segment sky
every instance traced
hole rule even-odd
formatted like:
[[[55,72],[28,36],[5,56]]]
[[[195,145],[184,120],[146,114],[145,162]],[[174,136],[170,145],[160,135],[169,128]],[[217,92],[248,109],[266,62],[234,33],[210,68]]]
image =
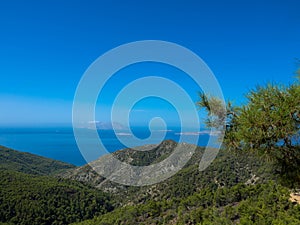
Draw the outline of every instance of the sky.
[[[190,49],[205,61],[216,77],[222,89],[225,99],[230,99],[240,105],[245,101],[244,95],[258,84],[272,82],[288,84],[293,82],[297,65],[297,58],[300,58],[300,4],[299,0],[271,1],[246,0],[242,1],[220,1],[182,0],[120,1],[110,0],[88,1],[68,0],[22,1],[0,1],[0,126],[37,126],[70,124],[72,119],[72,104],[78,83],[89,66],[100,56],[117,46],[131,42],[145,40],[161,40],[175,43]],[[145,76],[162,76],[177,82],[189,94],[192,101],[197,101],[197,92],[199,88],[183,73],[175,68],[157,63],[146,63],[139,65],[133,65],[118,72],[107,84],[99,95],[95,120],[106,121],[110,119],[110,108],[119,91],[129,82]],[[162,117],[174,125],[178,119],[175,107],[162,99],[154,98],[146,98],[135,105],[129,118],[137,124],[143,125],[154,117]],[[122,109],[118,110],[122,114]]]

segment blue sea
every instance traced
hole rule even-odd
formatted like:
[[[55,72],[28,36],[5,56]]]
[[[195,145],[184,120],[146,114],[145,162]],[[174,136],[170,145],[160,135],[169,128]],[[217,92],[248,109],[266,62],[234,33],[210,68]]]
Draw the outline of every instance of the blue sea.
[[[79,166],[86,164],[85,160],[78,149],[74,135],[71,126],[66,128],[0,128],[0,145],[24,152],[28,152],[42,156],[66,162]],[[113,130],[102,130],[98,132],[102,142],[108,151],[112,152],[127,147],[132,147],[137,146],[132,142],[129,146],[125,146],[118,140],[118,134],[115,134]],[[170,140],[179,141],[180,134],[180,130],[173,128],[165,132],[164,140]],[[199,135],[198,146],[206,146],[208,140],[210,136],[206,132],[202,132],[197,135]],[[144,129],[135,129],[133,133],[139,138],[145,138],[149,136],[150,132]],[[130,140],[131,135],[125,132],[120,132],[119,135]],[[148,144],[157,144],[162,140],[154,137]],[[185,134],[185,142],[189,142],[189,135],[192,136],[197,134],[191,132]]]

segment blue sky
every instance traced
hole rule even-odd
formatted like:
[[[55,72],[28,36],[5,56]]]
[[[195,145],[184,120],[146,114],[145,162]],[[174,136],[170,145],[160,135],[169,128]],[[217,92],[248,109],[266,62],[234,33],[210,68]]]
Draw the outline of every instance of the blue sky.
[[[234,99],[238,104],[244,101],[244,94],[257,84],[263,84],[269,81],[274,81],[287,84],[293,81],[294,72],[297,68],[295,59],[300,57],[300,16],[299,12],[300,2],[296,0],[273,1],[200,1],[175,1],[120,1],[109,0],[97,1],[19,1],[0,1],[0,91],[0,125],[5,126],[25,125],[66,124],[71,122],[73,97],[80,78],[91,63],[108,50],[129,42],[143,40],[165,40],[185,46],[200,56],[209,66],[219,81],[226,99]],[[127,74],[126,79],[116,78],[107,86],[106,91],[99,99],[99,109],[96,120],[107,120],[109,116],[109,109],[116,91],[132,78],[127,75],[137,76],[154,75],[162,71],[167,78],[170,74],[185,87],[193,100],[197,100],[197,87],[179,72],[174,72],[174,68],[167,68],[161,65],[139,65],[134,69],[125,69],[119,73]],[[171,105],[158,99],[146,99],[135,106],[135,112],[147,111],[149,113],[139,114],[137,123],[142,123],[152,116],[166,117],[171,121],[177,118]]]

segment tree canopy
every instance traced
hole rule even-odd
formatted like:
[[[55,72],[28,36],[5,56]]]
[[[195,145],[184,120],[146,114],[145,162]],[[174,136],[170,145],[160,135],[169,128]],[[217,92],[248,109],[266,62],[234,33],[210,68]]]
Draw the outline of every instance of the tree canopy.
[[[300,86],[299,77],[300,73],[298,71],[298,80],[292,84],[287,86],[278,84],[268,84],[264,86],[258,86],[246,95],[247,101],[246,105],[237,106],[233,106],[231,102],[227,103],[226,107],[221,105],[221,101],[218,101],[215,97],[207,96],[203,93],[199,94],[200,100],[196,103],[200,108],[204,108],[208,114],[208,118],[206,122],[208,127],[226,126],[226,131],[224,140],[225,146],[229,149],[253,151],[276,161],[280,166],[280,171],[283,177],[287,178],[294,181],[300,181],[300,147],[299,142],[300,114]]]

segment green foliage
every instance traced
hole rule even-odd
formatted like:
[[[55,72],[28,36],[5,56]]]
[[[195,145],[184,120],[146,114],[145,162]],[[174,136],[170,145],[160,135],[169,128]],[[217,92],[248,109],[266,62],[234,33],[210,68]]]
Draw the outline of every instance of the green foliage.
[[[213,190],[219,187],[231,187],[241,182],[244,183],[259,183],[264,182],[267,180],[276,179],[276,175],[273,175],[273,166],[270,162],[266,162],[260,158],[248,153],[238,155],[223,149],[220,150],[216,158],[208,168],[200,173],[198,166],[203,154],[204,148],[198,147],[190,160],[185,167],[173,176],[163,182],[151,186],[141,187],[129,187],[116,184],[107,180],[103,182],[104,178],[93,177],[90,172],[91,168],[83,167],[74,171],[79,173],[77,175],[72,174],[72,178],[75,179],[82,180],[82,178],[85,174],[89,174],[87,181],[92,185],[98,185],[94,180],[99,180],[102,184],[101,188],[108,190],[113,190],[114,197],[121,205],[134,203],[135,204],[144,203],[150,200],[159,200],[182,197],[186,197],[204,188],[209,188]],[[139,160],[135,157],[136,155],[131,156],[127,150],[123,153],[129,158],[133,158],[132,163],[140,162],[147,163],[147,161]],[[167,150],[162,150],[167,154],[171,149]],[[158,159],[162,157],[160,153]],[[146,159],[146,157],[142,157],[142,159]],[[213,151],[216,149],[210,149]]]
[[[257,87],[257,89],[250,92],[247,96],[249,103],[243,107],[238,120],[237,138],[245,143],[243,147],[258,149],[264,149],[268,154],[273,155],[272,149],[283,146],[289,147],[293,147],[292,139],[298,134],[299,128],[300,94],[300,87],[296,88],[295,84],[288,88],[271,85],[267,85],[266,87]]]
[[[85,221],[81,224],[235,224],[239,222],[243,224],[286,223],[297,224],[299,220],[299,209],[288,201],[288,190],[272,183],[262,184],[273,178],[270,164],[250,154],[237,155],[222,149],[211,165],[205,171],[199,172],[198,167],[199,161],[202,157],[203,148],[198,147],[194,155],[185,167],[178,173],[164,182],[148,187],[120,187],[119,191],[113,195],[113,202],[107,194],[78,182],[46,176],[36,176],[7,170],[9,162],[5,170],[0,170],[1,181],[0,198],[0,222],[11,224],[68,224],[74,222]],[[154,154],[148,154],[144,157],[131,150],[115,153],[124,161],[131,159],[134,164],[146,164],[158,161],[170,154],[177,143],[170,141],[166,141],[159,147],[155,149]],[[83,166],[85,174],[89,168]],[[262,208],[267,210],[261,213]],[[244,185],[248,183],[257,185]],[[113,209],[118,204],[119,208]],[[120,204],[115,203],[120,200]]]
[[[104,215],[97,217],[92,220],[85,221],[79,224],[83,225],[135,224],[228,224],[300,224],[300,207],[295,205],[288,200],[289,196],[287,189],[272,182],[264,184],[252,185],[249,186],[241,184],[236,185],[230,188],[220,188],[213,191],[208,188],[203,189],[196,193],[185,198],[174,198],[167,200],[155,201],[151,201],[146,204],[122,207]]]
[[[39,225],[46,224],[66,224],[87,219],[92,218],[96,215],[100,215],[109,211],[112,210],[112,207],[109,196],[100,191],[78,182],[45,176],[38,176],[0,169],[0,182],[1,186],[0,191],[0,222],[15,224],[35,224]]]
[[[227,111],[225,104],[218,98],[211,96],[206,96],[204,92],[199,92],[199,96],[200,100],[196,103],[200,109],[203,108],[207,110],[208,116],[206,122],[206,123],[208,127],[220,128],[224,127],[226,121]]]
[[[5,169],[22,172],[24,173],[38,175],[53,175],[63,171],[67,169],[76,168],[73,165],[58,161],[46,158],[28,153],[16,151],[2,146],[0,146],[0,169]]]
[[[300,117],[300,87],[299,82],[296,82],[289,86],[275,85],[269,84],[265,86],[259,86],[247,94],[248,103],[240,107],[233,107],[228,103],[226,117],[226,132],[224,142],[228,149],[233,149],[241,151],[250,150],[265,156],[277,162],[281,167],[281,172],[282,176],[293,183],[300,182],[300,152],[299,139]],[[203,93],[200,100],[197,104],[208,111],[208,117],[210,118],[212,114],[219,119],[224,120],[223,115],[219,118],[219,114],[211,110],[210,103],[215,104],[216,102],[215,98],[211,98],[203,97]],[[208,123],[208,125],[214,127],[215,123]],[[219,110],[220,107],[214,107]]]
[[[238,119],[236,135],[237,139],[242,145],[243,149],[254,149],[260,153],[265,154],[272,159],[275,159],[282,167],[280,172],[284,175],[292,176],[291,179],[300,179],[292,175],[299,175],[300,157],[299,137],[300,113],[300,86],[296,85],[292,85],[289,87],[281,87],[273,85],[268,85],[265,87],[259,87],[255,90],[250,92],[247,96],[249,102],[247,106],[243,107]]]

